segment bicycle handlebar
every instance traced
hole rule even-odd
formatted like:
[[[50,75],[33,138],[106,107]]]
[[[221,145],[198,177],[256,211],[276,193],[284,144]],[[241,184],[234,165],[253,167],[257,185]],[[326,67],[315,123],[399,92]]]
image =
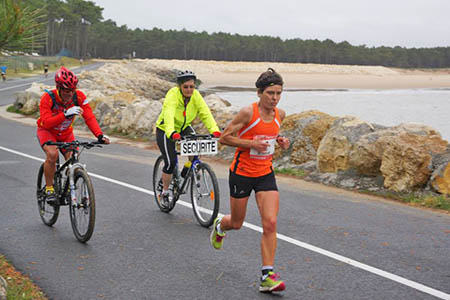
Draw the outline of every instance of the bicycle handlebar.
[[[207,139],[218,139],[213,136],[214,135],[208,134],[190,134],[192,135],[188,135],[182,136],[180,140],[190,140]]]
[[[57,142],[49,141],[43,144],[46,145],[51,145],[56,146],[61,149],[66,149],[72,147],[78,147],[80,146],[88,149],[94,147],[100,147],[101,149],[103,143],[97,142],[99,141],[89,142],[81,142],[76,140],[72,142]]]

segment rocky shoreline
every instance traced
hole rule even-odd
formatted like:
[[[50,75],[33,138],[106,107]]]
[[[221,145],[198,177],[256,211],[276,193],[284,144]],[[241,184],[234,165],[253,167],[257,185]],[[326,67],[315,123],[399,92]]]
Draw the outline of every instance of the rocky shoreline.
[[[281,134],[291,139],[291,147],[286,151],[276,150],[274,157],[274,166],[278,169],[302,171],[304,179],[353,190],[376,192],[423,193],[450,194],[450,145],[437,131],[427,125],[405,124],[389,127],[368,123],[351,116],[339,118],[317,111],[308,111],[297,114],[288,115],[283,124]],[[101,126],[106,132],[135,139],[155,140],[155,121],[159,114],[165,92],[174,85],[174,69],[157,66],[149,60],[114,63],[108,63],[96,70],[84,72],[80,75],[80,89],[85,92]],[[39,100],[45,88],[53,88],[34,83],[31,88],[17,95],[15,109],[23,113],[37,117]],[[227,124],[239,110],[214,94],[214,90],[206,89],[205,99],[219,124]],[[234,152],[234,148],[221,146],[221,157],[229,162]],[[198,121],[194,125],[199,132],[204,132],[202,125]],[[77,126],[83,126],[83,120],[77,119]]]

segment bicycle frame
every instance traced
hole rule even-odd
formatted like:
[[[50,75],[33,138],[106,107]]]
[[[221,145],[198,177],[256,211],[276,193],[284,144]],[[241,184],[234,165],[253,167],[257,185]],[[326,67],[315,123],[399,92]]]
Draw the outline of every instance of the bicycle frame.
[[[192,173],[196,171],[194,171],[194,168],[198,167],[196,166],[201,163],[201,162],[198,156],[194,156],[192,162],[192,163],[185,176],[182,180],[181,178],[182,178],[179,172],[178,165],[178,156],[176,166],[173,173],[174,178],[174,182],[176,183],[179,195],[187,193],[186,192],[188,183]],[[197,180],[194,175],[194,180],[196,181]],[[181,153],[177,152],[177,156]]]
[[[59,192],[58,196],[60,200],[60,205],[70,205],[66,200],[69,185],[70,187],[72,205],[76,205],[75,185],[74,178],[74,169],[79,168],[86,170],[86,165],[79,162],[79,157],[80,151],[76,147],[71,150],[72,154],[69,159],[60,166],[59,161],[59,157],[58,157],[55,174],[58,178],[62,179],[64,171],[68,168],[67,175],[64,182],[61,182],[62,191]]]

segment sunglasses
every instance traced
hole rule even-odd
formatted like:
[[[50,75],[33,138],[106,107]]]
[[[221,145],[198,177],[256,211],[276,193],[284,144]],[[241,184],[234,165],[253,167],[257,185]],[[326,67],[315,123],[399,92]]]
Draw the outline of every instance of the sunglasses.
[[[182,88],[185,89],[192,89],[196,87],[193,85],[182,85]]]
[[[60,88],[61,90],[61,92],[67,93],[66,94],[75,92],[75,90],[74,89]]]

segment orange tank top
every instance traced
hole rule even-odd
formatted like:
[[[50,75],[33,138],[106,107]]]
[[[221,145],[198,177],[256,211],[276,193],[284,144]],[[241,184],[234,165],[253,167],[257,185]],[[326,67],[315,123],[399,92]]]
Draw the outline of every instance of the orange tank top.
[[[269,145],[265,152],[258,152],[254,149],[237,147],[233,161],[230,167],[231,171],[236,174],[249,177],[258,177],[266,175],[272,172],[272,157],[275,149],[276,139],[278,136],[280,129],[281,122],[278,109],[275,107],[275,116],[273,120],[267,123],[262,120],[259,113],[258,104],[256,102],[252,104],[253,108],[253,116],[249,123],[240,130],[238,134],[239,138],[248,140],[259,139],[266,141]]]

